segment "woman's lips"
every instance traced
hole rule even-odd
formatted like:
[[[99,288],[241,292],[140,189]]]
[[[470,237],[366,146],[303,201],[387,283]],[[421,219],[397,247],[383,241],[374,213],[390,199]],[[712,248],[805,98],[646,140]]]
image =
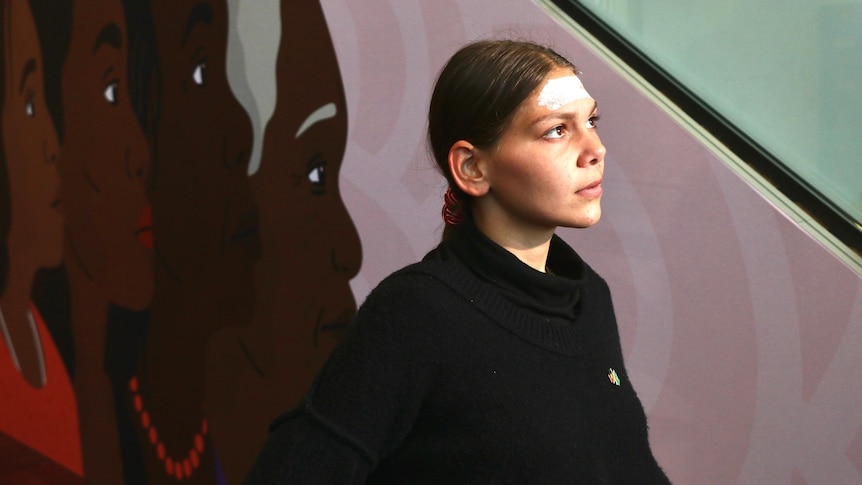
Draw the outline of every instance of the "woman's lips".
[[[602,180],[600,179],[577,191],[578,195],[589,198],[593,198],[601,196],[603,191],[602,186]]]
[[[318,336],[322,334],[329,334],[333,336],[338,340],[342,337],[349,327],[356,312],[356,308],[351,308],[340,313],[333,319],[325,323],[322,320],[325,309],[321,309],[321,313],[318,321],[315,327],[314,336],[314,346],[317,347],[318,343]]]
[[[141,244],[148,249],[154,249],[154,239],[152,231],[152,211],[151,206],[146,206],[142,212],[139,218],[135,234]]]

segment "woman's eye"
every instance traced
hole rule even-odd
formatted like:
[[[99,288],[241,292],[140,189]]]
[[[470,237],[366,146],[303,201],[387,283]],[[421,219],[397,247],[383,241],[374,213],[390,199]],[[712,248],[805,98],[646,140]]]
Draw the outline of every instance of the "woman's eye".
[[[325,169],[323,165],[319,165],[314,167],[310,170],[308,174],[308,178],[311,183],[316,186],[321,186],[325,184]]]
[[[321,153],[316,153],[308,161],[306,165],[307,169],[306,175],[311,185],[311,193],[314,195],[321,195],[325,194],[326,186],[326,160],[322,158]]]
[[[597,127],[597,124],[600,118],[600,116],[598,115],[594,115],[588,119],[586,126],[593,129]]]
[[[25,112],[28,117],[34,117],[35,113],[35,108],[34,101],[32,97],[31,97],[26,101],[25,106]]]
[[[117,105],[117,95],[118,85],[116,82],[112,82],[104,89],[103,94],[104,98],[108,101],[109,104],[113,105]]]
[[[192,77],[195,84],[202,87],[205,83],[205,75],[206,65],[204,62],[200,62],[195,68],[192,74]]]
[[[562,125],[558,125],[553,128],[544,134],[544,137],[548,139],[557,139],[562,138],[565,133],[565,129]]]

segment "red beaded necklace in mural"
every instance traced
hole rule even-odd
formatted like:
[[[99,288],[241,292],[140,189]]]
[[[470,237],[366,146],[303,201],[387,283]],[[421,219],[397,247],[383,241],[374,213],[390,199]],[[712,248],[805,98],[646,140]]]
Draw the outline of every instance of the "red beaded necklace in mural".
[[[137,377],[133,376],[129,381],[129,386],[132,396],[133,405],[140,418],[140,423],[151,444],[155,449],[156,455],[164,465],[164,469],[168,476],[181,480],[185,478],[189,478],[200,465],[201,456],[205,448],[205,438],[208,432],[207,418],[202,418],[200,432],[196,433],[188,452],[183,454],[168,454],[163,443],[159,440],[158,432],[145,407],[141,396]]]

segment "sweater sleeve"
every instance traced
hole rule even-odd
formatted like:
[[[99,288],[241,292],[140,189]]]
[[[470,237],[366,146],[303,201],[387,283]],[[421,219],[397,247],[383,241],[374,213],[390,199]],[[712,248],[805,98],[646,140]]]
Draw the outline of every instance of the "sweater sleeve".
[[[358,312],[350,329],[329,358],[300,406],[277,419],[270,428],[270,436],[244,483],[362,483],[379,461],[393,451],[411,428],[433,378],[441,331],[437,298],[444,289],[440,283],[426,275],[401,273],[386,279],[369,296]]]
[[[243,482],[247,485],[268,484],[276,485],[299,484],[362,484],[370,470],[370,462],[359,453],[354,445],[325,429],[310,415],[298,409],[281,417],[273,423],[267,440],[252,469]]]

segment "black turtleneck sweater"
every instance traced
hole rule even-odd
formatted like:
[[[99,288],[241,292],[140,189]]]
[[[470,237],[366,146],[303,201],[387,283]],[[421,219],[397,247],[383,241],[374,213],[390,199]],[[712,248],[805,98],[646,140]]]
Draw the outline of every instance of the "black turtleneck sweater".
[[[645,414],[624,368],[616,322],[607,285],[567,244],[555,236],[551,242],[546,274],[533,270],[467,222],[420,262],[388,276],[364,301],[349,332],[333,353],[300,406],[272,423],[270,435],[245,484],[308,483],[447,483],[638,484],[669,483],[650,451]]]

